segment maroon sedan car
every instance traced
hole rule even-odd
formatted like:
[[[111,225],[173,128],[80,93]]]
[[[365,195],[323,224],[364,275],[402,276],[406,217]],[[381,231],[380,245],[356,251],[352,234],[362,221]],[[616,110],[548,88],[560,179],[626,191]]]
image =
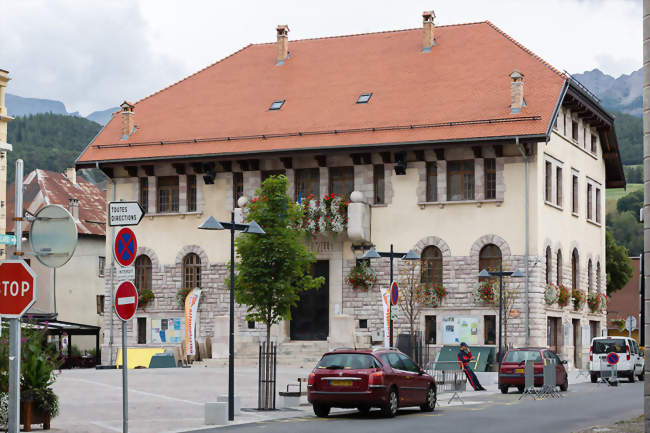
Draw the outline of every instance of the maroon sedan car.
[[[524,391],[525,383],[524,370],[526,360],[532,360],[534,363],[534,383],[537,388],[543,386],[543,367],[548,364],[555,365],[556,373],[556,382],[562,391],[568,390],[568,379],[565,367],[566,361],[561,361],[553,351],[546,348],[528,347],[508,350],[505,355],[501,364],[498,377],[499,388],[503,394],[508,392],[509,387],[516,387],[520,393]]]
[[[395,349],[358,350],[345,348],[326,353],[308,377],[308,401],[313,405],[314,413],[320,417],[327,417],[332,407],[356,408],[362,413],[368,413],[372,407],[379,407],[385,417],[394,417],[399,407],[418,406],[424,411],[433,411],[437,400],[435,380],[423,370],[406,355]]]

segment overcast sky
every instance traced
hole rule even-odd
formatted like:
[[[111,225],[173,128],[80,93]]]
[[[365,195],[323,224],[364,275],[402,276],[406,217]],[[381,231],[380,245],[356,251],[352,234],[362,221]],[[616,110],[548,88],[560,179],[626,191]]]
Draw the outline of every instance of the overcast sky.
[[[224,57],[250,43],[274,41],[276,24],[289,24],[290,40],[314,37],[421,27],[421,11],[435,8],[437,25],[489,20],[534,52],[561,70],[577,73],[596,68],[616,77],[640,68],[642,64],[642,0],[488,0],[465,1],[447,0],[425,1],[401,0],[331,0],[315,1],[295,0],[237,1],[148,0],[144,1],[74,0],[0,0],[0,69],[9,70],[12,78],[8,92],[22,96],[55,99],[64,102],[68,111],[79,111],[83,114],[116,106],[124,99],[136,101]]]

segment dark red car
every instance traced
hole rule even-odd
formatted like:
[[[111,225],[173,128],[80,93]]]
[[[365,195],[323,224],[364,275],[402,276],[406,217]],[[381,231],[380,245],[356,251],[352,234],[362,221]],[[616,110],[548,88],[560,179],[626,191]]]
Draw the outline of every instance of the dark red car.
[[[356,408],[362,413],[368,413],[372,407],[379,407],[385,417],[394,417],[399,407],[418,406],[424,411],[433,411],[437,400],[435,379],[427,374],[406,355],[395,349],[359,350],[345,348],[332,351],[325,354],[308,377],[308,401],[313,405],[314,413],[320,417],[327,417],[332,407],[349,408]]]
[[[509,387],[516,387],[520,392],[524,392],[525,382],[524,371],[525,363],[528,359],[534,361],[534,383],[537,388],[543,385],[543,366],[549,364],[555,365],[556,373],[556,382],[562,391],[568,390],[568,377],[564,365],[566,361],[561,360],[554,352],[547,348],[530,347],[526,348],[509,349],[506,353],[501,364],[498,377],[499,388],[503,394],[508,392]]]

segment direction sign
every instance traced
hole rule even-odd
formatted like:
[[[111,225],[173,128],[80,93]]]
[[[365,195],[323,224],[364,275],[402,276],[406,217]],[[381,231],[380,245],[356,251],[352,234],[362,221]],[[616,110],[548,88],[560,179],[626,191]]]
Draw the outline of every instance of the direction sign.
[[[124,267],[121,267],[117,268],[117,278],[118,282],[129,281],[134,282],[135,280],[135,267],[133,266],[128,266]]]
[[[113,251],[116,261],[122,266],[129,266],[134,262],[137,252],[137,240],[133,231],[126,227],[122,227],[117,233],[114,240]]]
[[[119,284],[114,295],[114,307],[116,315],[122,320],[127,321],[133,317],[136,311],[138,303],[138,294],[135,286],[131,281],[126,281]]]
[[[16,243],[16,235],[0,234],[0,244],[13,245],[17,244]]]
[[[22,260],[7,260],[0,263],[0,316],[8,318],[19,318],[34,304],[37,294],[37,276],[29,266]]]
[[[390,296],[391,294],[391,304],[395,306],[398,302],[399,296],[399,290],[397,282],[393,282],[391,286],[391,291]]]
[[[144,211],[138,202],[134,201],[130,202],[109,202],[108,215],[109,213],[109,226],[133,226],[139,224],[144,215]]]
[[[636,317],[632,316],[628,316],[625,321],[625,325],[627,330],[630,331],[630,332],[635,330],[637,326],[637,321]]]
[[[614,352],[610,352],[607,356],[606,359],[608,363],[608,364],[613,365],[617,364],[619,360],[619,359],[618,355]]]

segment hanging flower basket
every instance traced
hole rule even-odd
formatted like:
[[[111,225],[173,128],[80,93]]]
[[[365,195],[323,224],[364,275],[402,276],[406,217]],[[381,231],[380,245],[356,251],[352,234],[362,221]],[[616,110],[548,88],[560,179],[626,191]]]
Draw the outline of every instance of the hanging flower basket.
[[[584,291],[579,289],[573,289],[572,292],[572,297],[574,309],[576,311],[578,311],[582,309],[586,303],[587,297]]]
[[[608,305],[609,301],[609,297],[606,294],[602,293],[598,293],[598,294],[601,299],[599,312],[601,313],[605,313],[607,310]]]
[[[599,293],[592,293],[594,292],[588,294],[587,300],[587,304],[589,308],[589,309],[592,313],[596,313],[601,311],[601,303],[602,299]]]
[[[366,291],[373,287],[377,280],[377,277],[375,272],[366,261],[360,261],[351,269],[346,279],[347,283],[355,290],[364,290]]]
[[[495,284],[491,282],[479,282],[476,287],[473,294],[476,303],[489,304],[494,304],[496,300],[496,291]]]
[[[447,290],[443,286],[439,284],[427,283],[428,284],[423,284],[417,287],[416,292],[416,301],[423,306],[431,308],[436,308],[440,306],[443,300],[447,295]]]
[[[558,301],[560,293],[560,290],[558,286],[554,284],[550,283],[551,284],[547,284],[544,294],[544,298],[547,305],[551,305],[556,303]]]
[[[347,209],[349,202],[345,200],[337,194],[327,194],[320,200],[312,194],[303,199],[301,204],[302,212],[302,220],[300,225],[300,229],[315,236],[321,233],[328,233],[338,234],[344,232],[347,228],[348,219],[347,216]]]
[[[567,306],[568,305],[571,298],[571,295],[569,289],[563,285],[559,285],[557,286],[558,290],[558,298],[557,302],[559,307],[563,308]]]

